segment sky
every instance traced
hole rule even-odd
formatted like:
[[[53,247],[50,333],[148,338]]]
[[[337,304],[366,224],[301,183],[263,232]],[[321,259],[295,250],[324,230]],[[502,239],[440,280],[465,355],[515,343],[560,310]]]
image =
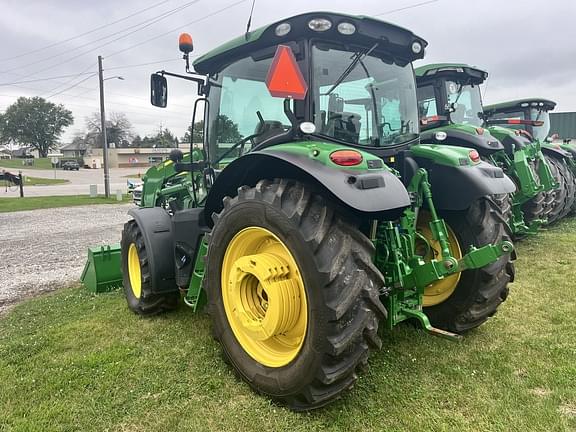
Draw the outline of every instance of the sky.
[[[178,34],[183,31],[189,32],[194,38],[194,55],[199,55],[244,33],[253,0],[100,0],[96,2],[84,0],[1,0],[0,27],[0,113],[21,96],[41,96],[74,112],[74,124],[63,133],[61,141],[67,143],[77,134],[85,132],[85,118],[99,109],[97,55],[103,56],[106,111],[124,113],[133,125],[133,133],[143,136],[156,133],[161,127],[169,129],[180,138],[190,123],[195,91],[194,85],[180,80],[170,80],[168,108],[154,108],[149,102],[149,79],[151,73],[163,69],[178,73],[184,73],[184,63],[178,50]],[[460,62],[474,65],[488,71],[490,75],[483,91],[486,104],[514,98],[540,96],[558,102],[557,111],[576,111],[576,2],[571,0],[482,0],[399,0],[395,1],[369,0],[256,0],[252,21],[252,29],[301,13],[311,11],[330,11],[373,16],[406,27],[429,42],[425,59],[414,66],[439,62]]]

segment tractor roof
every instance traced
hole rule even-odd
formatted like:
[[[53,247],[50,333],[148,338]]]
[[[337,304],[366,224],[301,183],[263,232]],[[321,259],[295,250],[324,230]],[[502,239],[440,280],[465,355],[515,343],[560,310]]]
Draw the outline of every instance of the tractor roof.
[[[255,51],[268,47],[304,39],[319,39],[370,47],[377,42],[381,42],[381,46],[374,51],[385,50],[401,62],[407,63],[424,57],[424,48],[428,45],[425,40],[417,36],[409,30],[374,18],[363,16],[356,16],[330,12],[311,12],[284,19],[260,28],[234,39],[208,52],[194,61],[194,67],[197,72],[205,74],[215,72],[236,59],[246,56]],[[328,19],[332,24],[331,28],[321,32],[311,30],[308,25],[309,21],[316,18]],[[352,23],[357,30],[351,35],[344,35],[338,32],[338,26],[342,23]],[[283,36],[277,36],[275,31],[277,26],[284,23],[289,24],[290,31]],[[419,42],[423,49],[418,53],[411,52],[413,42]]]
[[[472,81],[473,84],[480,84],[485,81],[488,75],[487,72],[476,67],[461,63],[438,63],[421,66],[415,69],[416,76],[419,83],[424,83],[428,81],[432,81],[439,77],[451,79],[465,78]]]
[[[557,104],[555,102],[547,99],[541,98],[526,98],[522,99],[508,101],[496,104],[484,106],[484,112],[489,115],[497,113],[501,113],[517,111],[522,110],[529,107],[539,108],[543,108],[547,110],[553,110]]]

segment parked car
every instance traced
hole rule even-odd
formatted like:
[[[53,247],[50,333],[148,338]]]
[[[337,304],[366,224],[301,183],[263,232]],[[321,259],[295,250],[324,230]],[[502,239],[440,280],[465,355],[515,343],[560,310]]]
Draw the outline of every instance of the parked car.
[[[65,170],[74,170],[78,171],[80,167],[79,168],[79,164],[75,161],[67,161],[62,164],[62,169]]]
[[[127,180],[127,185],[128,193],[132,194],[133,201],[136,205],[140,206],[142,191],[143,187],[143,183],[140,181]]]

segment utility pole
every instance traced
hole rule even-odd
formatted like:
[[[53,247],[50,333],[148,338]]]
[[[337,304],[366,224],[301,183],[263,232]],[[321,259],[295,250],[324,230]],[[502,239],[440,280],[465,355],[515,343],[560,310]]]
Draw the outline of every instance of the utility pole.
[[[108,157],[108,147],[106,129],[106,124],[104,102],[103,70],[102,65],[102,56],[98,56],[99,79],[100,101],[101,126],[103,149],[104,177],[104,181],[105,197],[108,198],[110,197],[109,168]]]

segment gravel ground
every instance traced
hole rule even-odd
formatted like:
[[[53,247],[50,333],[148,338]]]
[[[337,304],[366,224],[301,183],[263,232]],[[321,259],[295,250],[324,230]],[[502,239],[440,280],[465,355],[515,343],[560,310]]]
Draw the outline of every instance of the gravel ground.
[[[123,223],[129,219],[127,211],[134,206],[130,203],[120,205],[99,205],[38,210],[7,213],[0,213],[0,313],[19,300],[78,282],[87,257],[87,247],[110,243],[119,242]]]

